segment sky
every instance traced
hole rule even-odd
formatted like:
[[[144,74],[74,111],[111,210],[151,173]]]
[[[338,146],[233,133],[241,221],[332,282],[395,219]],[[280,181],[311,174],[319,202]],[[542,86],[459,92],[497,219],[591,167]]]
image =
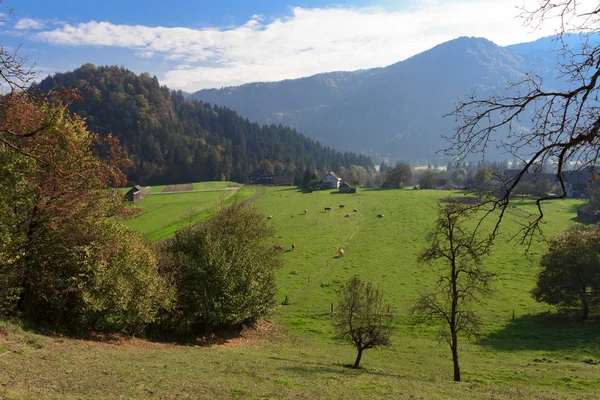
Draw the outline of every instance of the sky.
[[[192,92],[206,88],[217,88],[259,81],[278,81],[334,71],[362,69],[385,66],[401,61],[446,41],[462,36],[484,37],[502,46],[529,41],[555,33],[556,21],[550,20],[537,30],[524,26],[519,7],[530,7],[540,0],[268,0],[143,0],[2,0],[13,12],[0,8],[0,44],[11,50],[20,46],[19,52],[35,64],[38,80],[57,72],[70,71],[86,63],[101,65],[121,65],[137,73],[149,72],[171,88]]]

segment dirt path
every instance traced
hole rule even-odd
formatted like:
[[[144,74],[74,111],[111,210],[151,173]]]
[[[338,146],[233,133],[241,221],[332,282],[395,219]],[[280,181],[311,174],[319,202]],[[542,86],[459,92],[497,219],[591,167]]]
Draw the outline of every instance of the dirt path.
[[[244,200],[244,202],[248,204],[253,202],[262,197],[266,192],[266,188],[263,186],[254,186],[255,191],[251,196]]]

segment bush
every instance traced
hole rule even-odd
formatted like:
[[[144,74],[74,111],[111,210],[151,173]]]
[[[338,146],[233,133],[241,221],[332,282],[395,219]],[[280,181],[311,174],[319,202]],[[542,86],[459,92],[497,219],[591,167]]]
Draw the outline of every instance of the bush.
[[[253,207],[238,203],[222,210],[213,218],[179,230],[174,238],[170,239],[161,246],[161,267],[164,274],[175,284],[177,292],[175,309],[169,314],[175,322],[193,321],[198,327],[207,328],[236,325],[249,322],[267,314],[275,304],[276,287],[275,280],[275,270],[280,264],[279,255],[274,252],[268,240],[273,237],[273,230],[266,222],[266,218]]]
[[[156,258],[149,242],[139,234],[116,222],[108,221],[95,224],[83,224],[67,228],[76,240],[65,240],[64,229],[49,230],[31,247],[22,265],[29,282],[21,291],[21,308],[25,317],[37,322],[47,322],[54,329],[82,332],[90,330],[117,330],[129,333],[140,333],[146,324],[152,321],[160,308],[168,308],[172,296],[164,281],[158,274]]]

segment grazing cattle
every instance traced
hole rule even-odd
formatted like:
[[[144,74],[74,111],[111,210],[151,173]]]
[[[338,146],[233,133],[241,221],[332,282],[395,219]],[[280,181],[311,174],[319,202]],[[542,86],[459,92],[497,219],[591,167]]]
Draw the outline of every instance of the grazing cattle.
[[[279,244],[275,244],[273,249],[275,253],[276,252],[282,252],[284,251],[283,247]]]
[[[341,247],[338,252],[338,257],[343,257],[344,255],[344,251]]]
[[[353,208],[353,212],[358,212],[358,209],[355,208],[354,210]]]
[[[383,215],[385,214],[381,213],[377,215],[377,217],[382,218],[385,216]]]
[[[293,242],[291,248],[292,246],[292,251],[294,251],[296,247],[296,244],[294,243]]]
[[[309,210],[305,209],[304,210],[304,214],[307,214],[307,211]]]
[[[349,217],[352,215],[349,213],[345,215],[345,217]]]
[[[331,207],[325,207],[324,210],[326,211],[330,211],[331,209]]]
[[[343,209],[345,206],[346,205],[340,204],[339,207],[341,209]]]
[[[269,214],[267,217],[267,220],[271,220],[272,218],[271,214],[270,216]]]

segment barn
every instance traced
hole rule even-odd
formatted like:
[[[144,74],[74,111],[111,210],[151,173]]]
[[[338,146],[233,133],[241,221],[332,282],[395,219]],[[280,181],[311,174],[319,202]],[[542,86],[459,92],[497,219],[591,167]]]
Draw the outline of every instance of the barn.
[[[130,189],[125,195],[128,201],[134,202],[138,202],[140,201],[147,196],[150,192],[150,187],[141,187],[140,185],[136,185]]]
[[[342,193],[355,193],[356,191],[352,186],[345,182],[344,182],[340,185],[339,190],[339,192]]]

